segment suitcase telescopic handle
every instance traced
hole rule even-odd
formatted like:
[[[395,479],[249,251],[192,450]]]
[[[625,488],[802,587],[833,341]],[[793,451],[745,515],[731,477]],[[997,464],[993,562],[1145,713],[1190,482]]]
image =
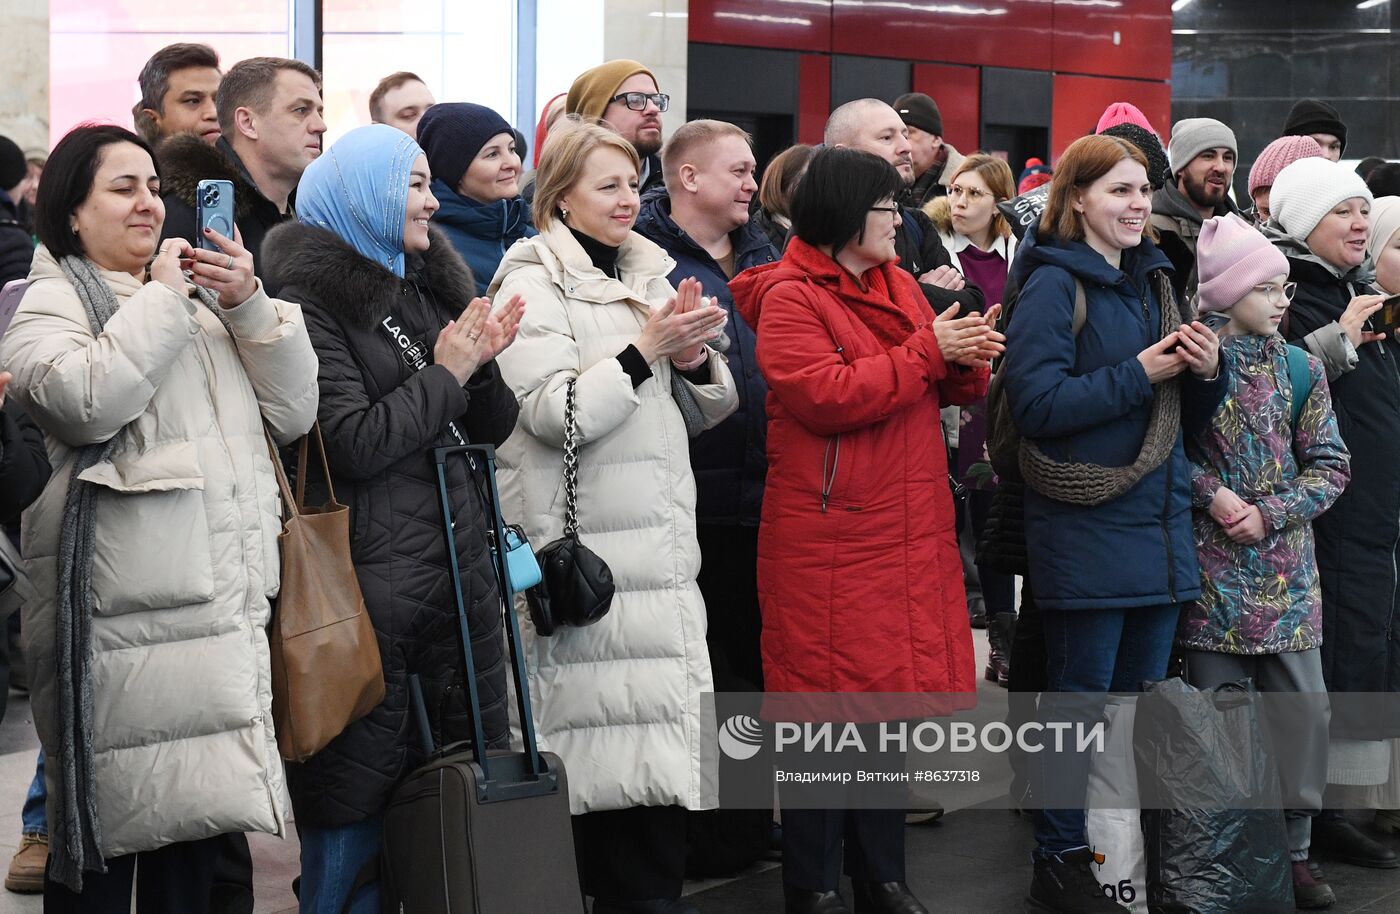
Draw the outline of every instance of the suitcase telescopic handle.
[[[523,643],[509,588],[501,532],[504,527],[495,475],[495,451],[492,445],[458,445],[434,448],[449,563],[461,635],[474,735],[473,754],[487,784],[491,781],[471,646],[470,628],[462,585],[453,527],[453,514],[446,477],[447,460],[461,455],[469,462],[469,471],[479,472],[485,477],[489,494],[489,508],[493,526],[488,539],[501,602],[500,606],[512,660],[511,666],[526,759],[530,774],[538,780],[545,771],[538,748],[530,701]]]

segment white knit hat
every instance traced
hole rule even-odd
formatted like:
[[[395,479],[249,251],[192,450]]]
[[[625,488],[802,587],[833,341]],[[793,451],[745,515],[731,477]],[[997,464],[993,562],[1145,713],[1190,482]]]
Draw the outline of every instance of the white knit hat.
[[[1381,253],[1391,238],[1400,227],[1400,197],[1384,196],[1375,199],[1372,206],[1370,219],[1371,223],[1371,233],[1368,239],[1367,252],[1373,261],[1378,261]]]
[[[1369,204],[1374,199],[1363,179],[1350,168],[1324,158],[1308,157],[1291,163],[1280,172],[1273,185],[1269,201],[1272,220],[1289,236],[1298,241],[1305,241],[1320,221],[1339,203],[1354,198],[1362,198]]]

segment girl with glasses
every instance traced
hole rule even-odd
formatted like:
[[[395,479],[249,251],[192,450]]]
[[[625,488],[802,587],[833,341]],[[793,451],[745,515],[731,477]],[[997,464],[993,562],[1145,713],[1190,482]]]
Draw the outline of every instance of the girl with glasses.
[[[1322,599],[1314,553],[1312,521],[1332,505],[1350,479],[1350,458],[1339,431],[1321,361],[1285,343],[1277,330],[1298,285],[1287,281],[1288,261],[1267,239],[1237,215],[1207,219],[1198,241],[1199,308],[1221,327],[1220,360],[1230,388],[1209,426],[1188,440],[1197,553],[1201,568],[1202,597],[1184,610],[1176,644],[1184,652],[1188,682],[1203,690],[1250,677],[1262,692],[1314,693],[1320,705],[1298,704],[1312,709],[1290,731],[1291,766],[1302,776],[1285,791],[1287,840],[1297,907],[1324,908],[1336,901],[1330,887],[1307,864],[1313,815],[1320,809],[1327,768],[1328,721],[1320,646],[1322,639]],[[1283,847],[1258,852],[1283,854]]]

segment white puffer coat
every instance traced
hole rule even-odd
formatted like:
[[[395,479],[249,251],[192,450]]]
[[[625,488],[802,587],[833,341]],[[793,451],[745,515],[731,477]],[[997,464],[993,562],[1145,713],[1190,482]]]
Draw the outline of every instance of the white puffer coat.
[[[581,447],[578,494],[580,540],[609,564],[617,589],[610,611],[598,624],[539,638],[523,613],[534,715],[542,747],[558,753],[566,764],[572,813],[669,804],[700,810],[715,805],[712,779],[702,770],[701,693],[714,691],[706,644],[706,612],[695,580],[701,563],[695,528],[695,489],[685,423],[671,396],[671,364],[666,358],[651,366],[653,376],[636,388],[615,357],[638,339],[649,309],[662,307],[675,293],[665,278],[674,264],[658,245],[632,232],[620,248],[617,281],[597,269],[566,226],[556,223],[540,235],[514,244],[503,261],[490,290],[500,301],[519,293],[528,302],[517,341],[496,360],[522,406],[516,430],[499,451],[503,510],[509,521],[523,524],[535,549],[561,536],[566,512],[563,479],[564,405],[567,380],[577,377],[576,400]],[[722,357],[710,353],[711,383],[690,387],[710,428],[737,408],[736,386]]]
[[[100,271],[121,305],[96,339],[76,292],[45,247],[34,255],[30,288],[0,348],[0,363],[15,376],[9,389],[44,432],[54,473],[44,492],[24,515],[22,551],[38,596],[23,607],[23,631],[36,724],[53,772],[59,763],[55,647],[57,547],[75,448],[119,436],[112,458],[86,471],[83,478],[99,485],[92,578],[96,607],[91,636],[95,780],[103,853],[107,858],[235,831],[284,832],[284,789],[272,722],[267,625],[279,581],[280,502],[263,430],[264,417],[280,445],[308,430],[317,412],[316,362],[299,308],[257,291],[245,304],[222,312],[237,342],[209,307],[158,282],[142,283],[127,273]]]

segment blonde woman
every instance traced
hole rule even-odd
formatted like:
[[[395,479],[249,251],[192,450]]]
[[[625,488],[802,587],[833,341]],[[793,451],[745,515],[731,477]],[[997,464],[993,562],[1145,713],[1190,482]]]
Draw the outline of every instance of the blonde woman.
[[[565,511],[563,478],[566,390],[575,387],[580,463],[577,494],[580,539],[609,565],[617,588],[609,613],[596,624],[537,638],[526,624],[536,725],[542,746],[560,754],[566,766],[583,890],[597,899],[593,914],[694,914],[696,908],[679,900],[684,867],[684,810],[713,806],[701,787],[700,694],[713,689],[705,638],[706,614],[696,579],[700,562],[695,526],[695,486],[689,463],[686,423],[672,395],[672,376],[678,372],[709,428],[737,408],[736,386],[722,358],[704,344],[724,327],[725,311],[703,298],[694,279],[674,289],[665,278],[675,264],[656,244],[631,231],[639,209],[637,154],[629,142],[594,124],[575,124],[550,138],[541,161],[534,206],[540,235],[518,242],[505,256],[488,293],[494,297],[520,295],[530,302],[515,344],[497,359],[521,406],[517,429],[499,451],[504,513],[523,524],[536,548],[561,536]]]
[[[954,266],[972,284],[981,289],[989,305],[1003,302],[1008,272],[1015,253],[1016,238],[1007,219],[997,210],[997,204],[1014,196],[1014,180],[1008,164],[982,152],[964,158],[951,179],[947,196],[935,198],[925,207]],[[985,451],[987,431],[985,397],[966,407],[945,409],[943,419],[947,437],[956,453],[953,474],[967,490],[966,513],[960,520],[963,539],[979,542],[990,512],[996,480]],[[1004,687],[1010,683],[1010,627],[1015,618],[1014,577],[979,563],[976,570],[985,611],[990,656],[983,677]]]

